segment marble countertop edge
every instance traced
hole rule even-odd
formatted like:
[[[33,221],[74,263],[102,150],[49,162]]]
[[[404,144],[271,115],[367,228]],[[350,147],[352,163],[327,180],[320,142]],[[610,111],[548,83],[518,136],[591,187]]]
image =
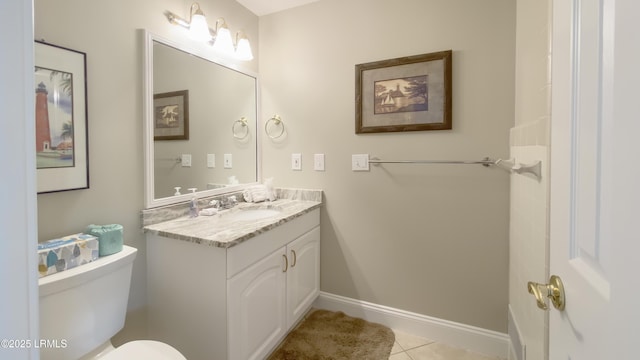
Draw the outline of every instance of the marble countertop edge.
[[[241,203],[235,207],[213,216],[200,216],[192,219],[186,216],[143,227],[144,232],[168,238],[209,246],[224,248],[232,247],[257,236],[318,208],[322,205],[322,201],[306,200],[279,199],[272,202],[256,203]],[[257,209],[274,208],[280,209],[283,213],[273,217],[252,221],[230,221],[225,219],[224,213],[241,211],[247,208],[253,208]]]

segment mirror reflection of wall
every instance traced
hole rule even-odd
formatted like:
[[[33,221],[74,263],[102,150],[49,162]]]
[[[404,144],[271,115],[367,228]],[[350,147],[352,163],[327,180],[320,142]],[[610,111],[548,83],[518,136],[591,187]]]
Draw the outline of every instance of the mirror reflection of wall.
[[[257,181],[256,118],[256,78],[190,54],[158,42],[154,40],[153,51],[153,93],[158,94],[188,90],[188,105],[189,135],[187,140],[154,140],[154,199],[174,196],[175,187],[181,187],[181,193],[186,194],[188,188],[196,188],[200,191],[218,187],[223,187],[229,184],[229,178],[234,177],[240,183],[249,183]],[[242,139],[234,138],[232,128],[234,122],[243,117],[248,118],[249,133],[247,137]],[[191,167],[184,167],[178,160],[184,154],[191,154]],[[225,166],[225,154],[231,154],[231,168]],[[215,155],[215,166],[211,167],[211,158],[208,154]],[[239,135],[244,135],[244,130],[235,125]]]

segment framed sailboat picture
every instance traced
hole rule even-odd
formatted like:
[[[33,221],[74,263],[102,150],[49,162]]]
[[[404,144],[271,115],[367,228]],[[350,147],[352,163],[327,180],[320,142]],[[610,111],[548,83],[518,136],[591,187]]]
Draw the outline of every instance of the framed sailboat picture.
[[[356,133],[371,133],[452,129],[452,90],[451,86],[452,70],[452,50],[359,64],[355,65],[356,79]]]
[[[36,41],[34,45],[35,62],[34,83],[36,138],[37,193],[45,193],[89,188],[88,148],[86,74],[86,54],[84,53],[42,42]]]
[[[189,94],[188,90],[182,90],[173,92],[154,94],[154,140],[189,140]]]

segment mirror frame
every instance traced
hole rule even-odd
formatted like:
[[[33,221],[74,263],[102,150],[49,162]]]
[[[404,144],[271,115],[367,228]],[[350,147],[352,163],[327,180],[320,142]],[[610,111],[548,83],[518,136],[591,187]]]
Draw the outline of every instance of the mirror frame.
[[[154,165],[153,106],[153,42],[158,42],[232,70],[254,78],[256,89],[256,181],[222,188],[204,190],[196,192],[196,198],[201,198],[241,191],[247,187],[259,183],[261,179],[261,133],[258,126],[260,113],[260,89],[258,75],[239,66],[226,59],[216,57],[207,50],[208,45],[202,44],[201,48],[176,42],[151,33],[142,29],[143,45],[143,110],[143,144],[144,166],[144,193],[145,209],[153,208],[187,202],[193,197],[191,193],[162,198],[155,198]],[[183,42],[187,43],[186,37]]]

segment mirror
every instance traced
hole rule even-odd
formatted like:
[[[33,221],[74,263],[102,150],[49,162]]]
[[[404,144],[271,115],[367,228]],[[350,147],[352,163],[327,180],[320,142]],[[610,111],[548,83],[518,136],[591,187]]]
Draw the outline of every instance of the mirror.
[[[189,200],[192,196],[189,189],[196,188],[197,197],[209,196],[238,190],[258,181],[257,76],[239,70],[233,65],[212,56],[210,46],[190,48],[145,32],[145,125],[144,129],[145,151],[145,200],[147,209]]]

